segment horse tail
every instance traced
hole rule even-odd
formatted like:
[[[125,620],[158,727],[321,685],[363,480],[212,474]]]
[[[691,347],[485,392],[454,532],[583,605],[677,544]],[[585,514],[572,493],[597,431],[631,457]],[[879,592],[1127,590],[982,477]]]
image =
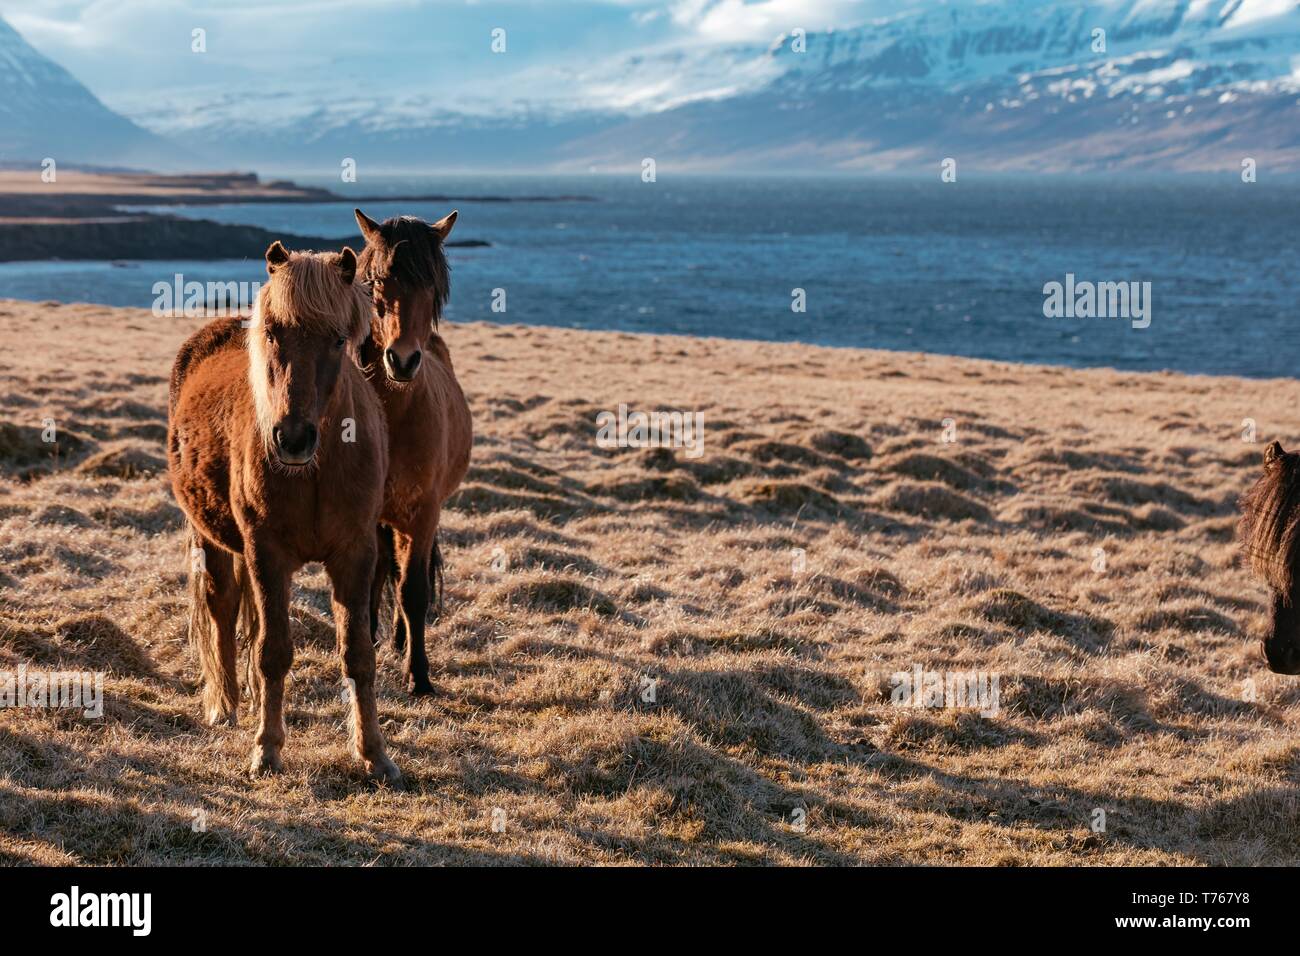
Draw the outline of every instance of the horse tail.
[[[189,612],[188,619],[188,638],[198,660],[203,684],[203,703],[205,714],[211,722],[228,719],[238,710],[238,689],[222,665],[219,630],[208,605],[208,574],[202,540],[192,523],[186,536],[187,552]]]
[[[247,565],[242,556],[236,555],[233,558],[233,573],[239,592],[239,608],[236,626],[237,644],[245,666],[245,686],[255,709],[260,705],[259,684],[254,673],[255,660],[254,649],[257,637],[259,621],[250,575]]]
[[[400,603],[397,592],[397,575],[394,532],[390,526],[380,524],[377,529],[378,559],[371,593],[373,605],[371,611],[372,641],[377,647],[381,639],[382,623],[385,617],[392,618],[392,612]]]
[[[206,575],[200,538],[193,524],[188,524],[185,539],[185,560],[188,571],[188,640],[197,657],[203,681],[206,709],[208,692],[220,670],[217,658],[216,629],[207,607],[206,588]]]

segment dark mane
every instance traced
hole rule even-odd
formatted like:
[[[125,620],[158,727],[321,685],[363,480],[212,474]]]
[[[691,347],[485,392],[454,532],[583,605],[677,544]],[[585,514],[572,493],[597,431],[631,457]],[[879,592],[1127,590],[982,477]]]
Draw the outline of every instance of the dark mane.
[[[1294,581],[1293,569],[1300,554],[1300,455],[1284,453],[1276,442],[1266,450],[1264,473],[1240,500],[1242,515],[1239,524],[1239,537],[1251,567],[1288,601]]]
[[[400,288],[408,290],[428,288],[433,291],[434,310],[433,319],[436,327],[450,293],[450,269],[439,237],[429,224],[413,216],[388,218],[380,227],[385,248],[380,251],[368,242],[358,260],[358,275],[369,285],[381,278],[397,283]]]

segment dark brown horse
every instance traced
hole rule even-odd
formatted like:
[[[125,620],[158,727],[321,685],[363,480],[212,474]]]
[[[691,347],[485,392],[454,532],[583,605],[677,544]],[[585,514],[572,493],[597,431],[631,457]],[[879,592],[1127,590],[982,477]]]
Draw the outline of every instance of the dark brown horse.
[[[1265,448],[1263,474],[1241,500],[1240,538],[1252,567],[1270,587],[1272,594],[1268,629],[1262,641],[1263,654],[1271,670],[1284,674],[1300,674],[1300,598],[1297,592],[1297,562],[1300,558],[1300,455],[1286,452],[1275,440]]]
[[[382,521],[392,534],[397,576],[393,647],[405,656],[406,687],[412,694],[431,694],[424,634],[431,590],[440,588],[442,562],[437,538],[442,506],[463,480],[468,468],[472,443],[472,425],[468,404],[456,378],[446,344],[435,329],[449,293],[449,271],[443,245],[458,215],[455,211],[432,225],[413,217],[390,218],[381,225],[354,210],[366,242],[358,267],[363,280],[371,286],[374,308],[369,339],[362,345],[361,358],[382,401],[389,429],[389,466]],[[379,588],[390,573],[381,560],[372,607],[372,632],[378,633]]]
[[[243,609],[246,629],[257,632],[252,645],[251,692],[261,712],[251,763],[254,773],[280,770],[284,739],[283,692],[293,653],[288,624],[292,573],[310,560],[323,562],[333,585],[332,601],[344,677],[348,680],[354,750],[371,776],[395,782],[401,775],[387,756],[378,723],[375,696],[375,657],[369,629],[370,595],[378,551],[376,537],[387,467],[387,434],[378,400],[351,356],[368,330],[370,309],[365,289],[355,282],[355,253],[290,253],[276,241],[265,255],[269,278],[260,291],[247,332],[236,318],[212,322],[183,344],[172,371],[169,408],[168,458],[174,493],[188,519],[197,560],[191,570],[191,632],[203,671],[205,712],[211,723],[237,721],[236,632]]]

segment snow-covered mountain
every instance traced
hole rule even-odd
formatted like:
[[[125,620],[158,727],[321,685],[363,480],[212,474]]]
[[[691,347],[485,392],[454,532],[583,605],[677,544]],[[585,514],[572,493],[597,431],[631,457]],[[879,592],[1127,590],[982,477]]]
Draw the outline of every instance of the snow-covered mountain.
[[[1101,81],[1114,80],[1145,57],[1179,53],[1179,59],[1206,71],[1195,82],[1220,84],[1231,77],[1219,71],[1228,66],[1238,79],[1274,80],[1292,75],[1292,61],[1300,51],[1300,4],[1292,0],[1114,0],[1090,3],[1044,3],[1039,0],[1004,0],[994,3],[936,7],[819,37],[804,56],[793,53],[788,45],[777,45],[775,53],[787,66],[787,76],[811,89],[850,89],[883,84],[929,84],[951,89],[966,83],[1077,68],[1100,72]]]
[[[217,164],[278,169],[336,168],[343,156],[386,169],[635,169],[647,155],[669,168],[764,169],[918,169],[951,155],[967,170],[1225,170],[1250,155],[1265,169],[1300,170],[1300,0],[1101,0],[1089,3],[1018,0],[954,3],[932,0],[890,17],[831,32],[790,31],[768,43],[682,46],[565,67],[508,74],[470,94],[418,88],[385,89],[378,72],[340,97],[338,77],[301,77],[277,91],[260,78],[257,86],[159,91],[138,102],[103,94],[121,113]],[[0,90],[8,73],[2,49],[9,33],[0,32]]]
[[[567,145],[566,157],[599,165],[627,152],[688,158],[692,166],[768,165],[910,170],[952,155],[973,169],[1059,171],[1084,169],[1217,170],[1237,168],[1246,155],[1272,170],[1300,171],[1300,3],[1295,0],[1118,0],[1087,4],[1009,1],[968,6],[941,5],[846,30],[806,36],[798,53],[797,35],[780,36],[764,54],[775,63],[772,80],[723,100],[697,101],[657,115],[637,117]]]
[[[175,147],[110,110],[67,71],[35,50],[4,21],[0,18],[0,162],[17,163],[39,161],[47,157],[82,164],[157,166],[171,162],[178,154]]]

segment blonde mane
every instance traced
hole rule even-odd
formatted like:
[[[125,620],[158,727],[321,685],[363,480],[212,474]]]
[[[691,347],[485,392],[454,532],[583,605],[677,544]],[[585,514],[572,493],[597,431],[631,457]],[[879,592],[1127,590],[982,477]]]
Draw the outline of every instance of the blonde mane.
[[[249,357],[248,377],[254,400],[259,430],[266,448],[271,448],[274,419],[271,409],[270,383],[267,378],[266,341],[262,332],[268,325],[301,328],[311,334],[346,338],[353,353],[369,331],[371,311],[370,295],[366,287],[354,280],[346,287],[341,280],[339,253],[294,252],[282,263],[275,266],[260,290],[250,319],[247,346]],[[344,375],[352,362],[344,363]]]

